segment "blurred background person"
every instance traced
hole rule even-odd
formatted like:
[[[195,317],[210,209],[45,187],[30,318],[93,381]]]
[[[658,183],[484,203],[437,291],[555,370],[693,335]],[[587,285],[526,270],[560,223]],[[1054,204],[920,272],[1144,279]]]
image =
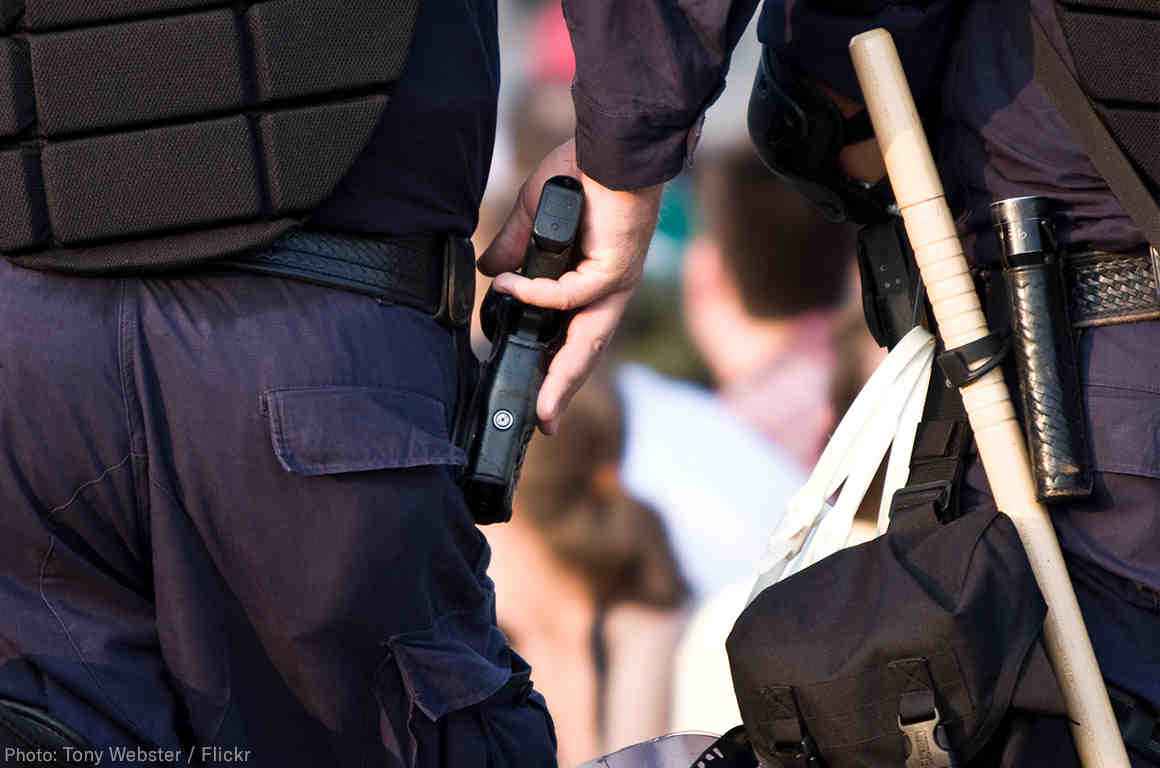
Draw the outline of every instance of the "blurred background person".
[[[615,382],[625,402],[627,442],[623,465],[624,483],[631,493],[659,509],[697,599],[702,599],[740,579],[751,579],[757,559],[764,553],[766,537],[780,519],[786,501],[806,478],[794,461],[730,411],[710,390],[689,382],[670,378],[638,363],[619,368]]]
[[[672,656],[683,627],[689,590],[666,534],[665,525],[653,509],[629,497],[619,480],[623,435],[621,404],[606,380],[595,378],[578,393],[554,436],[534,438],[524,465],[511,524],[484,529],[493,549],[492,576],[496,583],[499,623],[515,649],[536,667],[536,687],[544,693],[555,716],[561,765],[569,766],[662,733],[668,726]]]
[[[848,293],[847,280],[855,252],[855,230],[827,222],[802,196],[777,181],[757,158],[751,146],[745,143],[701,157],[696,170],[696,197],[702,227],[686,253],[683,286],[684,316],[691,338],[709,368],[718,392],[730,410],[762,433],[808,470],[817,460],[836,420],[829,395],[837,364],[834,343],[835,322]]]
[[[738,142],[703,152],[694,171],[698,229],[685,253],[680,295],[684,322],[694,349],[706,366],[715,393],[634,365],[624,367],[617,379],[627,406],[628,438],[624,476],[629,490],[660,509],[699,598],[708,597],[732,583],[747,580],[785,506],[819,456],[837,419],[830,395],[838,365],[834,330],[849,295],[848,280],[854,260],[854,230],[829,223],[797,194],[785,188],[764,168],[749,144]],[[630,313],[625,325],[631,331],[634,319]]]

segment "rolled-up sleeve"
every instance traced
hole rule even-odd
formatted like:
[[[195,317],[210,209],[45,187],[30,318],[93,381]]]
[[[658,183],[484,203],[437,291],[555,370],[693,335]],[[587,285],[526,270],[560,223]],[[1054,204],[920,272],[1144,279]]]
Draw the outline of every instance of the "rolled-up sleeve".
[[[705,111],[723,90],[731,53],[760,0],[564,0],[563,4],[576,55],[576,75],[572,88],[577,118],[577,157],[581,170],[604,185],[616,189],[635,189],[664,182],[678,174],[692,156]]]
[[[766,0],[758,26],[758,39],[804,75],[823,82],[842,95],[861,102],[860,91],[848,50],[848,43],[853,36],[876,27],[886,28],[893,36],[916,99],[921,102],[939,80],[955,30],[957,17],[966,0]]]

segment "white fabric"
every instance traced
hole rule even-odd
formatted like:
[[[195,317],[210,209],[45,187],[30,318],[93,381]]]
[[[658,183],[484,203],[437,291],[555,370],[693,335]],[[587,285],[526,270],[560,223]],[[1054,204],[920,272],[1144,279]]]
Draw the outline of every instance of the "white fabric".
[[[696,730],[722,734],[741,722],[741,716],[733,686],[726,646],[726,640],[737,619],[746,607],[751,578],[746,578],[724,588],[701,603],[694,614],[679,645],[674,664],[672,718],[669,729],[674,732]]]
[[[925,400],[934,353],[935,339],[923,328],[914,328],[895,347],[871,377],[841,421],[808,480],[790,500],[771,537],[749,600],[766,588],[843,548],[849,538],[855,515],[888,448],[891,448],[879,518],[880,533],[888,522],[889,499],[906,482],[913,442]],[[835,504],[828,503],[837,492]]]
[[[625,403],[626,443],[621,476],[629,493],[656,508],[662,517],[682,569],[697,597],[708,597],[733,582],[752,579],[752,565],[760,559],[770,527],[781,518],[787,500],[805,478],[792,459],[726,409],[715,395],[699,387],[670,379],[639,365],[628,365],[617,371],[616,383]]]

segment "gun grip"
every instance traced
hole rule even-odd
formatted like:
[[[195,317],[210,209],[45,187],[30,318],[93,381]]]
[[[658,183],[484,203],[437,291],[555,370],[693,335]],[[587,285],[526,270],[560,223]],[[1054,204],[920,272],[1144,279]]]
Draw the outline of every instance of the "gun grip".
[[[468,463],[463,480],[469,504],[478,524],[507,522],[512,516],[512,499],[526,453],[536,425],[536,403],[550,356],[550,348],[546,343],[513,335],[502,337],[498,352],[484,368],[480,389],[481,401],[475,406],[475,427],[469,446]]]

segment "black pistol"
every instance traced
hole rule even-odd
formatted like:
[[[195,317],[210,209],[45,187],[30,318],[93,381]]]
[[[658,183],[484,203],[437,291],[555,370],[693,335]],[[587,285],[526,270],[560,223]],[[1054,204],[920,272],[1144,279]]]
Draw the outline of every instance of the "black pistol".
[[[485,361],[467,420],[464,444],[468,460],[461,482],[477,524],[508,522],[512,514],[512,501],[526,450],[536,425],[536,402],[550,361],[563,338],[568,316],[565,312],[525,305],[512,297],[489,291],[481,310],[482,329],[494,345],[489,359]],[[579,253],[575,247],[583,204],[581,183],[568,176],[555,176],[544,185],[521,272],[525,277],[557,279],[575,266]]]

